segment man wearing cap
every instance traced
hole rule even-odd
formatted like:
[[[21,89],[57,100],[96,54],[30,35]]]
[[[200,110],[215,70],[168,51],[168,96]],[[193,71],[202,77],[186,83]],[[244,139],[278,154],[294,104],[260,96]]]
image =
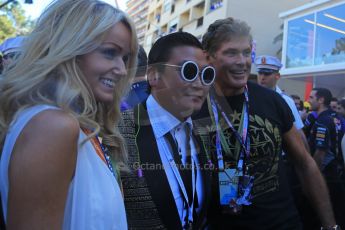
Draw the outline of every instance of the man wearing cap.
[[[11,64],[15,56],[19,53],[21,45],[24,39],[24,36],[19,36],[15,37],[9,38],[3,42],[0,46],[0,53],[1,51],[3,62],[2,60],[3,68],[5,69]]]
[[[258,84],[271,89],[275,91],[281,95],[291,109],[294,119],[294,126],[298,129],[306,148],[309,150],[309,147],[306,138],[302,129],[304,125],[300,115],[292,98],[286,94],[278,87],[277,83],[280,78],[279,70],[281,69],[282,65],[279,59],[273,56],[263,55],[259,56],[255,59],[255,63],[258,73]]]

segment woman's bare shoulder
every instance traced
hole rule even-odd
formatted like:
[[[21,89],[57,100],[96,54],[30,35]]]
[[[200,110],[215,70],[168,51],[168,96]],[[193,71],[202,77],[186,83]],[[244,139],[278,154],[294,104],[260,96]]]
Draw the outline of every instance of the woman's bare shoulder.
[[[60,139],[75,139],[79,134],[79,130],[80,128],[78,120],[70,114],[66,112],[61,110],[52,109],[50,110],[46,110],[41,112],[32,118],[28,123],[23,130],[24,136],[27,131],[32,135],[37,136],[44,138],[44,134],[51,135],[55,136]]]
[[[60,226],[67,197],[68,189],[75,173],[78,150],[79,124],[78,120],[72,115],[60,110],[45,110],[34,116],[26,125],[18,137],[13,149],[9,169],[9,191],[11,191],[8,204],[8,224],[14,228],[20,225],[19,223],[24,223],[30,226]]]
[[[33,125],[37,125],[39,129],[41,123],[42,125],[48,128],[55,129],[58,131],[61,129],[66,129],[66,128],[71,131],[79,130],[79,123],[76,117],[73,116],[73,115],[62,110],[53,109],[49,109],[44,111],[43,111],[35,116],[33,118],[30,122],[32,122]]]
[[[28,158],[57,161],[64,161],[68,158],[76,159],[77,149],[80,126],[78,120],[70,114],[61,110],[52,109],[50,110],[46,110],[41,112],[32,118],[26,125],[18,137],[13,150],[13,154],[17,154],[21,158],[25,159]]]

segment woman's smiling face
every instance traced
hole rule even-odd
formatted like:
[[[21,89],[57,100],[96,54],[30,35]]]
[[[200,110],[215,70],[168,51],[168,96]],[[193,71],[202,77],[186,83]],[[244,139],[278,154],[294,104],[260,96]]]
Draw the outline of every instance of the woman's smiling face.
[[[116,87],[116,83],[123,77],[126,77],[127,73],[126,66],[130,50],[131,32],[122,22],[118,23],[110,29],[104,41],[99,48],[87,54],[81,56],[78,63],[89,85],[96,100],[97,101],[105,103],[113,103],[113,94]]]

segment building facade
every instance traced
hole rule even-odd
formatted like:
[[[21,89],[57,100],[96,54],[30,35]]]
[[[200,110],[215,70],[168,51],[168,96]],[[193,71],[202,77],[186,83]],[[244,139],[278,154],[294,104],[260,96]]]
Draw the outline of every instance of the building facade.
[[[270,54],[274,55],[281,47],[281,43],[273,43],[274,37],[282,33],[281,25],[283,24],[283,20],[278,16],[280,12],[306,4],[311,1],[303,0],[276,1],[266,0],[257,0],[259,1],[245,0],[240,1],[234,0],[149,0],[148,17],[147,19],[148,23],[145,39],[145,48],[149,49],[157,38],[164,34],[182,30],[191,33],[200,39],[205,32],[208,26],[216,20],[221,18],[232,17],[241,19],[245,21],[252,27],[252,31],[256,44],[257,54]]]
[[[157,38],[165,34],[177,31],[185,31],[191,33],[200,39],[210,24],[216,20],[228,17],[234,17],[245,21],[251,26],[253,37],[255,41],[255,53],[258,55],[266,54],[271,55],[276,55],[282,45],[281,41],[274,42],[274,38],[283,33],[282,25],[284,20],[278,17],[279,13],[308,3],[311,0],[293,0],[283,1],[261,0],[240,0],[242,1],[234,0],[150,0],[149,4],[147,20],[148,23],[145,38],[144,47],[147,52]],[[256,71],[254,67],[252,71],[254,75]]]
[[[312,87],[325,87],[332,91],[333,96],[340,98],[345,97],[345,0],[317,0],[303,6],[283,12],[279,15],[284,21],[284,33],[282,59],[284,66],[281,72],[286,85],[297,93],[302,91],[306,100]]]
[[[136,27],[138,39],[139,44],[142,45],[144,44],[144,41],[148,23],[147,19],[148,7],[149,0],[127,0],[126,4],[127,8],[126,12],[128,13],[133,20]]]
[[[282,77],[278,85],[288,94],[296,94],[306,100],[311,88],[318,86],[329,88],[336,97],[344,97],[345,76],[344,76],[345,12],[344,0],[294,0],[282,1],[260,0],[255,1],[249,0],[148,0],[148,7],[145,34],[143,45],[146,51],[150,49],[155,40],[162,35],[178,31],[185,31],[191,33],[200,39],[205,32],[208,26],[216,20],[228,17],[234,17],[245,21],[251,26],[253,36],[256,55],[272,55],[282,59],[283,67],[281,72]],[[256,69],[252,66],[252,78],[255,79]]]

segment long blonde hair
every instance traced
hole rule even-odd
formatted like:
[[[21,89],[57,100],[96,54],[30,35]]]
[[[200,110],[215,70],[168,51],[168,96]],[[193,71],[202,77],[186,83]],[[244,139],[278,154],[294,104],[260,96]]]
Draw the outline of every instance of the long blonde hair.
[[[81,128],[88,128],[94,130],[93,135],[99,133],[113,156],[119,161],[125,161],[126,157],[123,139],[115,127],[121,115],[119,108],[120,100],[125,93],[135,73],[137,50],[137,37],[133,23],[126,14],[106,3],[96,0],[56,0],[46,9],[39,19],[34,30],[25,40],[22,51],[15,64],[5,71],[0,82],[0,141],[3,142],[10,124],[18,112],[28,107],[39,104],[54,105],[75,116],[79,120]],[[107,33],[118,22],[123,23],[130,31],[132,36],[129,60],[127,66],[128,77],[123,77],[116,85],[114,92],[114,103],[110,105],[96,102],[89,85],[86,82],[77,62],[78,56],[89,53],[97,48],[104,40]]]

